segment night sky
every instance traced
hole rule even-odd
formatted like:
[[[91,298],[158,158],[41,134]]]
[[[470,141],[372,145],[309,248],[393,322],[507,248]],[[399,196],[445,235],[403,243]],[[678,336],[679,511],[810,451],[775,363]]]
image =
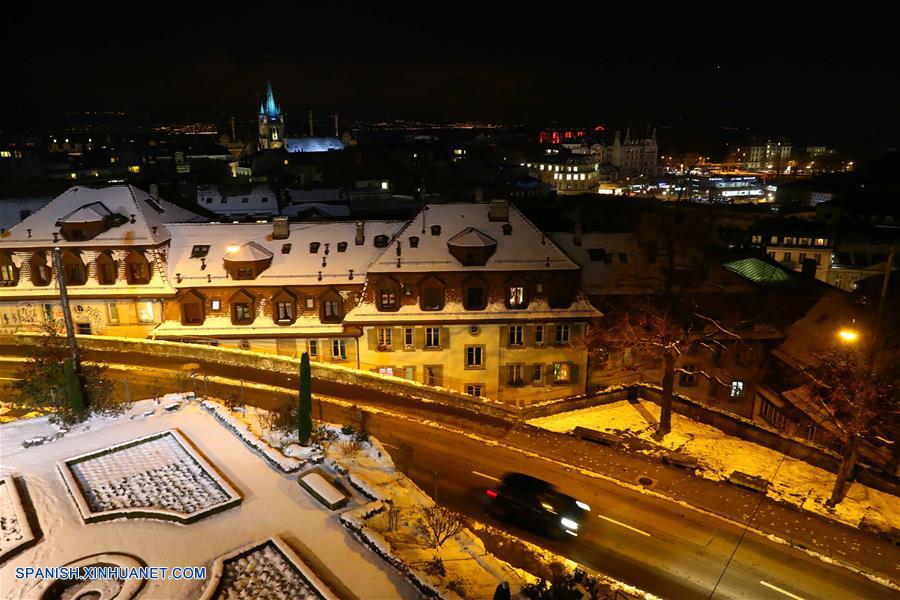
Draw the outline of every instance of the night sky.
[[[647,121],[662,128],[783,133],[827,144],[845,135],[894,139],[900,132],[900,51],[887,21],[846,13],[831,18],[823,7],[816,15],[790,14],[782,7],[709,8],[686,3],[657,14],[652,3],[642,3],[629,13],[604,4],[522,2],[488,9],[485,2],[341,5],[292,1],[287,9],[274,2],[196,4],[185,1],[177,4],[133,2],[94,7],[88,3],[49,5],[36,2],[5,2],[2,29],[6,84],[2,127],[11,130],[70,111],[125,110],[162,119],[248,117],[268,75],[287,114],[302,122],[306,109],[368,118],[485,119],[535,123],[584,121],[642,128]]]

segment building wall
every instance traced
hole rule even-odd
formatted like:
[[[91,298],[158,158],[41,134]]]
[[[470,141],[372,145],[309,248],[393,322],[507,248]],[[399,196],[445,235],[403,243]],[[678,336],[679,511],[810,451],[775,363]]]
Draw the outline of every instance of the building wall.
[[[425,325],[389,325],[364,327],[360,345],[360,365],[362,369],[414,380],[422,383],[433,384],[462,393],[471,392],[466,387],[480,383],[482,396],[495,400],[524,405],[583,393],[585,389],[587,353],[579,349],[577,343],[584,331],[584,323],[570,324],[570,342],[566,345],[555,346],[552,339],[554,323],[539,323],[545,327],[545,343],[539,346],[534,343],[534,328],[538,323],[523,324],[523,342],[523,347],[508,347],[509,324],[489,324]],[[425,327],[437,327],[440,331],[441,348],[425,348]],[[569,383],[556,383],[552,380],[554,363],[567,364],[571,375]],[[482,351],[482,367],[467,367],[467,353],[469,347],[480,347]],[[515,386],[507,384],[509,364],[521,365],[522,384]],[[392,346],[380,349],[377,343],[379,329],[391,329]],[[441,367],[438,381],[431,381],[426,367]],[[540,381],[533,381],[533,365],[542,365],[543,374]],[[405,346],[405,329],[412,329],[413,346]]]
[[[94,300],[70,299],[73,322],[77,332],[122,337],[147,337],[160,321],[164,309],[160,299],[98,299]],[[35,301],[12,301],[0,303],[0,330],[4,333],[14,333],[18,331],[39,331],[45,323],[52,322],[62,329],[64,318],[60,301],[35,300]]]

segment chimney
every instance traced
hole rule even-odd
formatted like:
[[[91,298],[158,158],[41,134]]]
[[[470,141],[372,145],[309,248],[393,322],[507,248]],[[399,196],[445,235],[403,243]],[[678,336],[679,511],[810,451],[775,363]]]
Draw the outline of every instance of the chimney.
[[[507,200],[492,200],[490,204],[489,215],[489,221],[494,222],[509,222],[509,204]]]
[[[149,194],[151,198],[155,201],[159,202],[159,193],[158,184],[152,183],[149,186]]]
[[[365,241],[364,226],[364,222],[358,221],[356,224],[356,230],[355,245],[363,245]]]
[[[339,115],[335,112],[334,119],[334,131],[335,137],[340,137],[339,122]]]
[[[289,230],[289,219],[285,216],[276,216],[273,220],[273,232],[272,236],[274,240],[284,240],[289,238],[290,231]]]
[[[482,203],[483,201],[483,189],[480,187],[476,187],[475,190],[475,202],[478,203]]]
[[[310,110],[308,112],[308,119],[309,135],[310,137],[314,137],[313,113],[313,112],[314,111]]]
[[[573,242],[575,246],[581,246],[582,244],[583,231],[582,228],[582,224],[580,221],[575,223],[574,230],[573,238]]]

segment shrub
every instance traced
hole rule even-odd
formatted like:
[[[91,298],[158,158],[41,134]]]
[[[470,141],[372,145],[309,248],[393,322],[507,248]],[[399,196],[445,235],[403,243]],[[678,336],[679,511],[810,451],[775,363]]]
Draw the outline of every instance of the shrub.
[[[435,557],[433,560],[425,562],[423,569],[427,574],[434,576],[438,576],[442,577],[446,576],[446,570],[440,557]]]
[[[345,424],[341,429],[341,434],[349,436],[354,435],[355,431],[355,428],[350,424]]]
[[[465,527],[464,523],[457,513],[443,506],[435,504],[422,509],[422,529],[429,544],[434,548],[439,548],[450,538],[461,532]]]
[[[354,439],[339,441],[339,447],[346,458],[354,458],[360,453],[362,446],[358,440]]]
[[[466,597],[464,583],[460,578],[456,578],[446,583],[446,588],[450,591],[455,593],[461,597]]]

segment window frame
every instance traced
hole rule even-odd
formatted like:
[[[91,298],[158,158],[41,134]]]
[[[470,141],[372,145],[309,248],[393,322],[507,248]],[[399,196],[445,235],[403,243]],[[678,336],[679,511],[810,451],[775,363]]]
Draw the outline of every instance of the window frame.
[[[346,339],[344,338],[332,338],[332,359],[338,361],[347,361]],[[339,351],[336,354],[335,350]]]
[[[425,327],[425,332],[424,349],[441,349],[441,327]]]
[[[473,370],[480,369],[485,369],[485,347],[482,345],[467,345],[464,347],[465,357],[465,369],[469,369]]]

